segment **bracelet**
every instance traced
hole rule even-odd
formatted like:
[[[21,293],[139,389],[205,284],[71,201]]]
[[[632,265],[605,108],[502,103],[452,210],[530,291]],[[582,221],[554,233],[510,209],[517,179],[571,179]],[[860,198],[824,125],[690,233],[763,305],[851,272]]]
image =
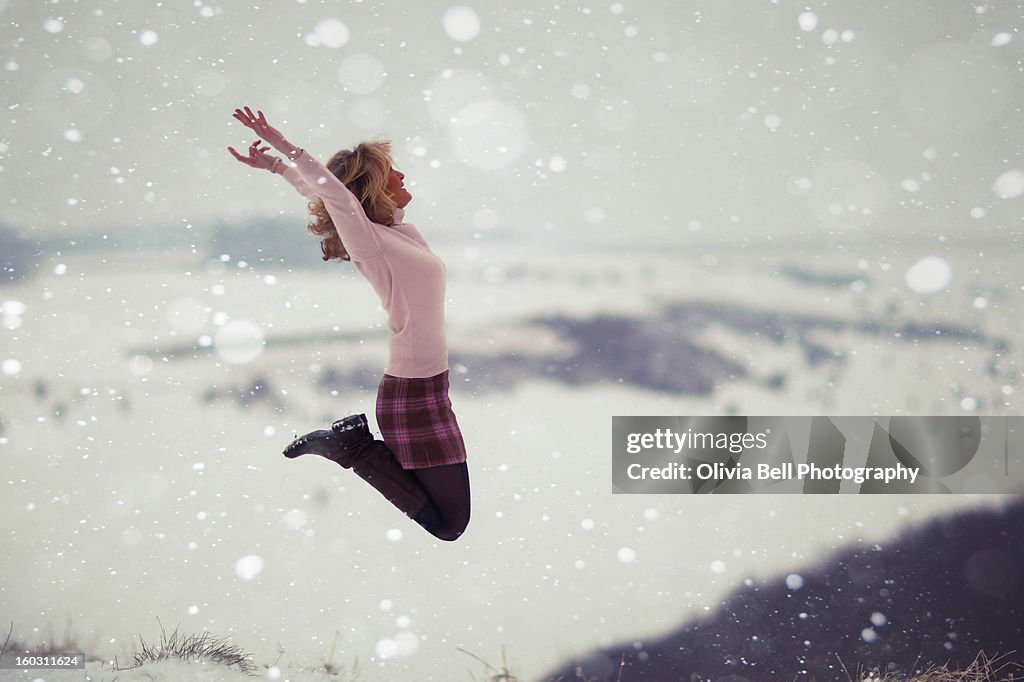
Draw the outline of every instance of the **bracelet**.
[[[276,173],[277,168],[282,162],[281,158],[277,157],[279,158],[275,158],[271,166],[268,170],[272,173]]]

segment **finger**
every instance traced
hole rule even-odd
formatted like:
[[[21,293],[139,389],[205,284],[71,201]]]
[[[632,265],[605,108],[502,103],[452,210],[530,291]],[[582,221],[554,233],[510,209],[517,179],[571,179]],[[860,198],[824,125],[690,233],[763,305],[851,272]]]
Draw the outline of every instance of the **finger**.
[[[264,115],[262,111],[258,111],[259,118],[259,122],[263,125],[268,125],[268,124]]]
[[[246,157],[241,156],[236,150],[231,147],[228,147],[228,149],[238,161],[245,161]]]
[[[245,108],[246,115],[247,114],[250,119],[255,120],[255,116],[253,114],[251,110],[247,105]]]

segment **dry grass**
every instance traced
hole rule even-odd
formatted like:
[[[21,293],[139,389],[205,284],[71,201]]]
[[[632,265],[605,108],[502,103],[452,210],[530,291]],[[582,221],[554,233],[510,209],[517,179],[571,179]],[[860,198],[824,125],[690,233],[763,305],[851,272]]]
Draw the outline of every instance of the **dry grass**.
[[[508,667],[506,653],[504,647],[502,649],[502,666],[500,670],[481,657],[466,650],[461,648],[457,648],[458,651],[476,660],[484,665],[487,671],[487,675],[486,682],[521,682],[521,680],[512,673]],[[471,674],[471,679],[476,680],[477,678]]]
[[[22,655],[43,657],[69,653],[83,653],[86,661],[101,661],[101,658],[89,653],[99,646],[94,642],[90,644],[84,644],[71,634],[72,624],[70,618],[66,625],[66,631],[64,636],[60,641],[51,628],[49,635],[45,641],[35,645],[29,645],[20,639],[12,637],[15,625],[11,622],[8,633],[0,647],[0,658],[9,653],[16,653]]]
[[[329,656],[325,659],[321,661],[321,667],[317,669],[313,669],[312,672],[322,672],[331,677],[340,677],[344,675],[343,679],[347,682],[358,682],[361,678],[358,656],[353,661],[352,667],[348,668],[335,662],[337,646],[341,637],[341,633],[336,631]],[[279,644],[277,649],[278,657],[272,664],[262,666],[266,670],[277,667],[281,657],[285,654],[285,649]]]
[[[139,636],[142,650],[134,654],[132,664],[124,668],[117,667],[115,658],[114,670],[126,670],[141,667],[147,663],[168,660],[217,663],[251,675],[268,666],[257,666],[252,661],[252,656],[225,638],[214,638],[208,631],[197,635],[181,636],[177,629],[168,636],[161,623],[160,642],[151,646]],[[967,668],[950,670],[948,665],[933,665],[912,676],[896,672],[883,673],[877,668],[866,671],[859,665],[852,676],[843,664],[849,682],[1024,682],[1024,665],[1008,659],[1016,652],[1011,651],[1005,655],[990,657],[981,651]],[[84,653],[87,661],[104,661],[70,635],[70,622],[63,641],[58,644],[51,632],[50,641],[30,647],[18,639],[12,639],[13,628],[12,624],[0,648],[0,659],[10,651],[40,656],[72,652]],[[500,667],[460,647],[459,651],[474,659],[484,666],[486,677],[481,678],[469,672],[469,679],[475,682],[524,682],[509,666],[504,648],[502,650]],[[358,662],[349,670],[333,662],[339,634],[337,632],[329,659],[323,663],[323,672],[355,682],[359,679]],[[608,677],[590,679],[586,682],[631,682],[622,676],[625,668],[625,657],[623,654],[615,680]],[[697,675],[691,675],[689,682],[708,682]],[[544,682],[568,682],[562,676]]]
[[[125,669],[139,668],[147,663],[169,660],[175,660],[193,663],[200,662],[208,662],[235,668],[247,674],[257,672],[257,667],[252,661],[252,656],[246,653],[237,645],[230,643],[229,638],[215,638],[208,632],[197,635],[180,636],[177,629],[168,636],[160,623],[161,634],[160,641],[154,646],[148,646],[140,635],[141,650],[134,655],[132,664]],[[114,670],[121,670],[116,664],[116,658]]]
[[[881,673],[877,668],[864,674],[859,668],[856,679],[860,682],[1021,682],[1024,678],[1024,666],[1005,660],[1015,652],[1011,652],[1004,655],[989,658],[984,652],[980,652],[971,664],[965,669],[950,670],[947,665],[934,665],[911,677],[896,673]]]
[[[487,678],[482,681],[471,673],[470,678],[475,682],[524,682],[509,669],[505,650],[503,646],[502,651],[502,665],[500,670],[484,659],[462,648],[457,648],[458,651],[471,657],[483,664],[487,671]],[[618,674],[614,682],[623,682],[622,677],[622,672],[625,666],[625,654],[623,654],[620,661]],[[613,682],[610,678],[595,678],[583,680],[581,676],[575,678],[584,682]],[[569,682],[562,676],[544,682]]]

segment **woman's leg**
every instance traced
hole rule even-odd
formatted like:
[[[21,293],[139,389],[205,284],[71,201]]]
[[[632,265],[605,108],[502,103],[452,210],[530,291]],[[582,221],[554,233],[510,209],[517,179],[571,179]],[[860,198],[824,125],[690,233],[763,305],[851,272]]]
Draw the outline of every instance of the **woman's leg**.
[[[430,503],[413,519],[434,536],[446,541],[454,541],[460,537],[468,525],[470,518],[470,484],[467,464],[463,463],[408,470],[419,482],[430,498]]]
[[[463,533],[468,525],[470,517],[470,489],[468,469],[465,463],[417,469],[404,470],[383,442],[375,440],[366,456],[362,457],[353,465],[352,470],[381,493],[396,507],[437,538],[446,541],[456,541]]]
[[[411,518],[417,519],[433,502],[411,471],[403,469],[391,451],[383,441],[373,439],[363,444],[351,465],[352,471],[378,491],[396,507]]]
[[[449,542],[458,539],[468,525],[470,513],[470,492],[468,470],[466,463],[405,470],[384,441],[374,439],[369,432],[363,415],[358,415],[358,425],[345,429],[345,424],[355,416],[338,421],[332,429],[313,432],[295,440],[285,451],[285,455],[292,458],[307,454],[317,454],[331,460],[345,468],[349,468],[379,492],[396,507],[436,537]]]

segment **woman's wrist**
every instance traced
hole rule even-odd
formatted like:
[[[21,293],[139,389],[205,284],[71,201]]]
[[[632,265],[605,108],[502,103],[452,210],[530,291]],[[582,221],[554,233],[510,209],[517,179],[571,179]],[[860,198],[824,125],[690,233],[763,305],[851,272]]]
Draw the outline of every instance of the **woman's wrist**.
[[[278,151],[285,155],[286,158],[290,160],[294,160],[303,154],[303,149],[300,148],[283,138],[282,137],[278,144],[274,145]]]
[[[287,158],[294,158],[297,154],[297,147],[285,139],[284,138],[274,139],[268,139],[264,138],[275,150],[282,154]]]

